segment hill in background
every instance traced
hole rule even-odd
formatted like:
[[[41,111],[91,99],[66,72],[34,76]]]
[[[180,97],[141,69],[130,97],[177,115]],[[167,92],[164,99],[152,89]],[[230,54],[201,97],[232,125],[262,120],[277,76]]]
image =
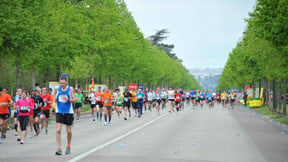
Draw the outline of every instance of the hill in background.
[[[200,69],[196,68],[194,69],[190,69],[189,71],[195,78],[199,83],[203,89],[207,90],[207,89],[211,90],[215,90],[218,83],[218,79],[219,79],[222,73],[223,69],[221,68],[210,68]]]

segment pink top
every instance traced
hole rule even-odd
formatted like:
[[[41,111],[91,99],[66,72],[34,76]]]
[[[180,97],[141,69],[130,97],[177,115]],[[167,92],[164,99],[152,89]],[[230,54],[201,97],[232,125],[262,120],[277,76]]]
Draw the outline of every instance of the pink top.
[[[17,115],[22,116],[29,116],[29,113],[32,108],[33,111],[33,106],[32,102],[28,99],[21,99],[17,101],[15,105],[16,107],[19,106],[19,114]]]

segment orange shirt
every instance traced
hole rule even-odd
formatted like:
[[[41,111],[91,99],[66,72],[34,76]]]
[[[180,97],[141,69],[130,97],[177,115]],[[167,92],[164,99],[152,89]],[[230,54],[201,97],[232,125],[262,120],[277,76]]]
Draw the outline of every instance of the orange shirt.
[[[98,90],[95,94],[96,102],[102,102],[103,95],[102,92],[98,92]]]
[[[132,93],[132,102],[137,102],[137,99],[136,92],[132,92],[131,95]]]
[[[112,99],[113,97],[111,93],[105,93],[103,94],[104,106],[112,106]]]
[[[8,103],[12,101],[12,99],[10,95],[6,94],[2,94],[1,96],[0,94],[0,104],[2,103],[6,103],[9,104]],[[0,114],[8,114],[9,113],[8,106],[8,105],[5,106],[3,106],[1,107],[0,105]]]

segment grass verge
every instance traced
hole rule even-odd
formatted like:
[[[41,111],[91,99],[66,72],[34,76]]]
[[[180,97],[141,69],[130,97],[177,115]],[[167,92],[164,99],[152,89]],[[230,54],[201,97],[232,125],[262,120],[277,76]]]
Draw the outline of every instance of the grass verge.
[[[261,114],[267,116],[272,119],[274,119],[284,124],[288,125],[288,116],[286,115],[277,113],[272,111],[272,109],[266,106],[259,108],[250,108]]]

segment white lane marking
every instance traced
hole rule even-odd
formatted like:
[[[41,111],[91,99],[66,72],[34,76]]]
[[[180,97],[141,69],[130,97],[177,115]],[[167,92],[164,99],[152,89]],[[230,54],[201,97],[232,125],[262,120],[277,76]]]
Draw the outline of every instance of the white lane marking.
[[[166,113],[142,125],[141,126],[134,129],[122,135],[121,136],[114,139],[105,143],[90,150],[84,153],[79,155],[68,161],[69,162],[75,162],[80,160],[88,156],[93,153],[98,151],[110,145],[119,141],[128,136],[129,136],[147,126],[164,117],[168,115],[170,113]]]

